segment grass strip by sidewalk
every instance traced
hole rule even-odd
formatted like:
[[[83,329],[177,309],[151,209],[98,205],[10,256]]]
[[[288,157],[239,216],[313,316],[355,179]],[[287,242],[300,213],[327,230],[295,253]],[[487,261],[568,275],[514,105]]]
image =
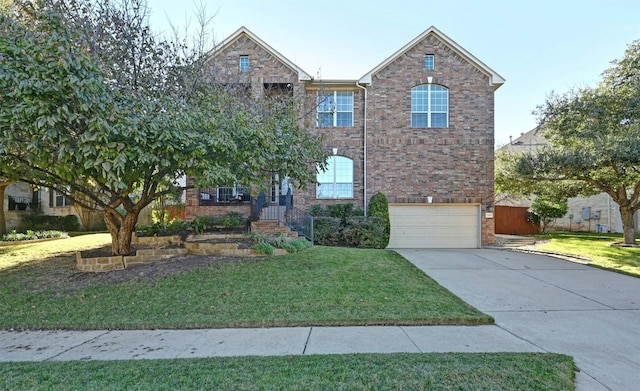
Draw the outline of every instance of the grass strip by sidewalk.
[[[492,318],[480,312],[449,292],[397,253],[386,250],[371,250],[315,246],[300,253],[263,259],[221,263],[155,280],[144,279],[118,284],[107,284],[74,290],[51,290],[32,292],[26,288],[34,271],[17,269],[0,273],[0,327],[22,329],[58,328],[75,329],[121,329],[262,327],[324,325],[410,325],[485,324],[494,322]]]
[[[621,234],[574,233],[560,232],[555,232],[537,236],[550,241],[539,246],[540,250],[577,256],[582,258],[586,258],[590,260],[589,264],[603,268],[620,272],[634,276],[640,277],[640,248],[618,247],[610,245],[613,243],[622,241]]]
[[[575,365],[567,355],[532,353],[431,353],[427,354],[371,354],[259,357],[240,357],[168,360],[21,363],[0,363],[0,390],[49,390],[54,389],[77,390],[191,390],[195,389],[244,390],[278,390],[283,389],[306,390],[546,390],[574,390]]]

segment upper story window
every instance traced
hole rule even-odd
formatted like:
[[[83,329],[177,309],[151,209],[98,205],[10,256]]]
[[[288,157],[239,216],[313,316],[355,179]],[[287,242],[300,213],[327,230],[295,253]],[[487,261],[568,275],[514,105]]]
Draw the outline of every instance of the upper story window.
[[[239,59],[239,68],[241,72],[248,72],[250,68],[249,57],[248,55],[241,55]]]
[[[435,56],[431,54],[427,54],[426,56],[425,54],[425,61],[424,65],[426,70],[434,70],[435,68]]]
[[[353,198],[353,160],[342,156],[331,156],[328,158],[326,171],[319,171],[316,178],[316,198],[321,199]]]
[[[353,91],[334,91],[327,93],[321,93],[318,95],[317,116],[317,127],[349,127],[353,126],[353,111],[354,107],[353,98]]]
[[[411,128],[444,128],[448,127],[448,115],[449,111],[448,98],[448,89],[444,87],[432,84],[426,84],[412,88],[411,93]]]

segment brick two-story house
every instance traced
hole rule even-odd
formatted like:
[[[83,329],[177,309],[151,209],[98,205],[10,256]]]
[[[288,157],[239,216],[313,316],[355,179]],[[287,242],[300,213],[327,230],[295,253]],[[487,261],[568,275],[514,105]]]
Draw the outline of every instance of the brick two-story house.
[[[292,189],[295,207],[304,209],[314,204],[342,203],[350,202],[366,210],[369,199],[377,192],[386,194],[390,206],[391,236],[389,248],[446,247],[474,248],[494,242],[493,208],[494,198],[494,93],[505,81],[502,77],[433,26],[424,32],[360,78],[349,80],[325,80],[312,77],[245,28],[241,28],[218,45],[208,61],[216,68],[217,81],[233,81],[245,85],[255,94],[264,94],[275,89],[303,98],[308,114],[303,121],[306,129],[324,134],[329,158],[327,171],[318,173],[316,182],[306,190]],[[200,215],[218,215],[233,210],[248,214],[252,199],[245,189],[234,186],[221,186],[211,189],[191,189],[187,191],[186,212],[188,220]],[[286,182],[274,178],[273,202],[290,190]]]

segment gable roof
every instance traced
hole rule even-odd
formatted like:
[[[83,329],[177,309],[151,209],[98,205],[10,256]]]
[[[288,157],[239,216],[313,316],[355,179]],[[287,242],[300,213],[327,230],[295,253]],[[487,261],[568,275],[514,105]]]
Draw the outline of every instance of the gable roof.
[[[505,79],[454,41],[433,26],[432,26],[393,54],[369,72],[359,79],[359,83],[366,84],[370,84],[372,80],[372,76],[384,68],[431,34],[444,43],[455,52],[482,72],[489,76],[491,86],[495,89],[499,88],[505,81]]]
[[[298,74],[298,81],[310,80],[314,79],[307,73],[295,64],[289,60],[245,27],[243,26],[219,43],[207,56],[214,57],[225,48],[244,35],[256,43],[266,51],[272,55],[281,62]]]
[[[547,141],[542,135],[540,126],[536,126],[536,127],[526,133],[522,133],[519,137],[515,139],[510,139],[509,143],[499,148],[499,150],[504,150],[512,152],[527,150],[532,151],[536,149],[541,146],[548,145]]]

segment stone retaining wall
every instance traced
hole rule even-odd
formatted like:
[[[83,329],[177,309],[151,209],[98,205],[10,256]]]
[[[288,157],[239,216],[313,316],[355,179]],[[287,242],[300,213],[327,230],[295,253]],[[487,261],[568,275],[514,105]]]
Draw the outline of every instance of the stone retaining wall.
[[[131,266],[145,264],[168,259],[180,255],[194,254],[195,255],[215,255],[244,257],[267,256],[264,254],[260,254],[251,249],[238,249],[238,243],[209,243],[197,242],[197,240],[211,240],[215,235],[200,235],[189,238],[191,241],[187,242],[183,248],[172,248],[142,249],[137,251],[135,256],[115,256],[88,258],[83,258],[80,252],[76,252],[77,268],[82,271],[91,272],[105,272],[115,270],[122,270]],[[160,239],[156,243],[167,244],[162,240],[171,237],[145,237],[143,238],[138,238],[137,244],[155,242],[152,240],[147,241],[147,239]],[[240,238],[244,235],[233,235],[220,235],[214,237],[224,239]],[[283,249],[275,249],[273,255],[284,255],[288,252]]]

